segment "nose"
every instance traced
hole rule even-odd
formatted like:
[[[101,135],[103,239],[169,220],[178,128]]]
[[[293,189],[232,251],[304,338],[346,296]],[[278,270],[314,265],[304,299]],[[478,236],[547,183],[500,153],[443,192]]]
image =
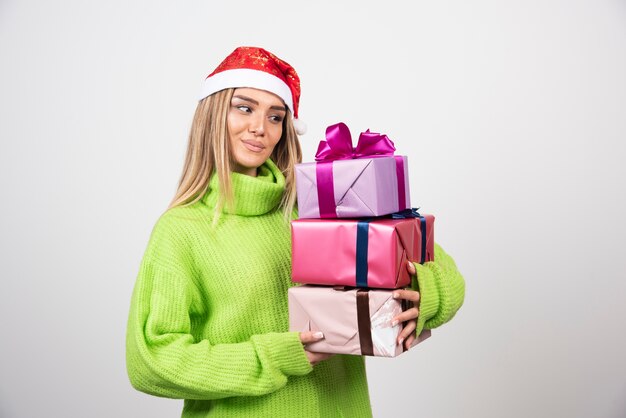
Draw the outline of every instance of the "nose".
[[[255,116],[251,118],[249,129],[250,132],[257,136],[263,136],[265,131],[265,118],[261,115],[255,115]]]

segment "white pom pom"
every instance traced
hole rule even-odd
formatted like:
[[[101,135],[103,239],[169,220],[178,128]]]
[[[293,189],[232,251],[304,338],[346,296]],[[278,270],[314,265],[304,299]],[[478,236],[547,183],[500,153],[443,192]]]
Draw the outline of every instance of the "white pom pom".
[[[306,133],[307,129],[307,128],[306,124],[299,119],[293,119],[293,125],[298,135],[303,135]]]

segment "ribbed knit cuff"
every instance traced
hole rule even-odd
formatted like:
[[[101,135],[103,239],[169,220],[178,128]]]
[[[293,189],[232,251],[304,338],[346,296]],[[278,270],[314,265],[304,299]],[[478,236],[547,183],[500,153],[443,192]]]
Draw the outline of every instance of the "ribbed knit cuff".
[[[286,332],[282,333],[271,333],[257,336],[258,341],[262,343],[267,349],[266,353],[272,364],[280,370],[285,375],[305,375],[312,371],[312,367],[304,351],[304,348],[297,332]]]
[[[440,302],[438,288],[433,274],[427,266],[418,263],[414,263],[418,277],[412,276],[412,289],[420,291],[419,312],[417,322],[416,335],[420,334],[424,328],[425,323],[436,315],[439,309]]]

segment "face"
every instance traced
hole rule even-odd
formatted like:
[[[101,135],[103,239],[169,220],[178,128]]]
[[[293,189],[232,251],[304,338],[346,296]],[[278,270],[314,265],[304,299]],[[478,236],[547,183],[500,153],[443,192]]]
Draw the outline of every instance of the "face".
[[[230,143],[234,164],[234,171],[249,175],[256,176],[257,168],[269,158],[281,137],[283,123],[287,110],[283,101],[273,93],[252,88],[238,88],[234,92],[227,118],[227,124],[230,136]]]

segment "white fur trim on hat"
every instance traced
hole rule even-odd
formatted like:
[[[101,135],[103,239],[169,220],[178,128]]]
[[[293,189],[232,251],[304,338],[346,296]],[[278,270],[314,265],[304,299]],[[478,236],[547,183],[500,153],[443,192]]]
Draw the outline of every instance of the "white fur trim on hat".
[[[263,71],[248,69],[233,69],[220,72],[206,78],[203,83],[199,100],[201,100],[214,93],[229,88],[242,88],[244,87],[262,89],[275,94],[281,98],[289,109],[293,112],[293,100],[291,91],[288,85],[281,79],[273,75]]]
[[[298,135],[304,135],[307,131],[307,126],[304,122],[299,119],[293,119],[293,125],[295,130]]]

